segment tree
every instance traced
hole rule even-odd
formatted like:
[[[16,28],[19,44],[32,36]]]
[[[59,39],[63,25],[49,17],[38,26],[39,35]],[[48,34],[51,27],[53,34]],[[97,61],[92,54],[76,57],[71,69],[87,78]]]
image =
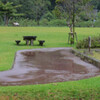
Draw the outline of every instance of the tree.
[[[56,1],[55,3],[56,0],[49,0],[51,3],[50,9],[53,10],[55,8],[56,4]]]
[[[34,18],[33,10],[34,2],[36,0],[16,0],[14,1],[13,0],[14,4],[19,5],[19,4],[23,5],[19,8],[17,8],[18,13],[23,13],[24,14],[23,18],[35,19]],[[15,1],[17,1],[16,3]]]
[[[95,6],[93,7],[99,11],[100,9],[100,0],[91,0],[91,3]]]
[[[24,14],[23,18],[35,19],[35,17],[36,17],[34,13],[35,13],[35,5],[37,1],[37,4],[38,2],[37,7],[40,6],[42,6],[42,4],[43,6],[42,1],[45,3],[44,8],[47,9],[49,9],[45,12],[50,12],[54,9],[55,5],[55,0],[0,0],[4,3],[6,3],[8,1],[9,2],[13,2],[13,5],[20,5],[18,4],[23,5],[19,8],[17,8],[17,12],[19,13],[23,13]],[[41,3],[39,6],[39,1]],[[47,4],[47,5],[46,6],[46,4]],[[49,5],[48,6],[48,4],[49,4]],[[45,8],[45,7],[46,7],[47,8]]]
[[[48,9],[50,5],[50,1],[46,0],[38,0],[34,1],[34,4],[32,8],[33,9],[33,13],[35,18],[35,20],[37,23],[38,26],[39,24],[39,22],[42,16],[48,12]]]
[[[14,7],[12,2],[10,2],[12,3],[8,2],[4,4],[4,3],[0,1],[0,15],[4,17],[5,26],[6,25],[8,25],[8,20],[9,22],[10,17],[22,15],[23,14],[17,14],[17,12],[16,8],[20,6],[21,5],[15,6]]]
[[[56,10],[58,8],[63,14],[64,12],[67,22],[67,23],[69,27],[72,34],[71,33],[72,38],[71,39],[73,42],[74,44],[74,39],[75,29],[75,25],[76,19],[78,15],[82,10],[83,9],[84,9],[87,4],[89,1],[90,0],[56,0],[56,5],[57,3]]]

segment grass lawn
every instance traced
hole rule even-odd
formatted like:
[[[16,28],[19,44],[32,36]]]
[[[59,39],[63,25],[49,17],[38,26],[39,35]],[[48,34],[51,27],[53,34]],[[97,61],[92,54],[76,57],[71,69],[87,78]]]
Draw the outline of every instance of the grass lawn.
[[[68,36],[69,28],[63,27],[0,27],[0,71],[2,71],[10,69],[12,67],[14,59],[14,54],[15,56],[16,51],[26,49],[44,48],[57,47],[71,47],[71,46],[75,48],[75,45],[69,45],[68,42]],[[51,84],[43,85],[39,85],[21,86],[4,87],[0,87],[0,100],[5,100],[6,97],[6,100],[16,100],[17,97],[17,100],[99,100],[100,98],[100,77],[95,77],[97,78],[94,78],[83,80],[72,82],[67,82]],[[88,36],[100,35],[100,28],[76,28],[76,31],[78,35],[78,40],[80,40]],[[35,35],[37,36],[37,40],[45,40],[46,42],[44,46],[43,47],[39,46],[38,45],[38,41],[36,41],[34,42],[35,46],[25,46],[25,41],[23,41],[23,36],[25,36],[27,35],[31,36]],[[16,46],[15,40],[21,40],[21,44],[20,46]]]
[[[100,60],[100,52],[93,52],[93,55],[90,55],[93,57],[99,60]]]
[[[0,87],[0,100],[100,100],[100,77],[96,77],[96,78],[87,79],[83,80],[70,82],[56,83],[41,85],[37,85],[21,86],[16,86],[4,87]]]

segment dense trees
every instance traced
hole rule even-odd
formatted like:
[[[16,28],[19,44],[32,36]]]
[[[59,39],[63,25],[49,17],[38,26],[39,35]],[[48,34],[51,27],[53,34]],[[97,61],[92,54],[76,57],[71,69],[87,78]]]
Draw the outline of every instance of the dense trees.
[[[34,0],[33,7],[32,8],[35,20],[37,23],[38,26],[39,24],[39,22],[42,16],[48,12],[48,8],[50,7],[50,2],[47,0],[36,0],[35,2]]]
[[[23,19],[34,20],[37,23],[38,26],[40,23],[41,20],[42,22],[47,24],[49,21],[58,19],[57,20],[63,20],[63,19],[66,19],[67,20],[67,23],[70,23],[72,21],[69,19],[73,17],[71,15],[73,15],[72,12],[73,10],[70,10],[73,7],[70,8],[70,6],[68,4],[69,2],[71,2],[72,0],[1,0],[5,5],[7,2],[10,2],[10,3],[13,2],[13,4],[11,4],[13,6],[21,5],[21,7],[15,9],[16,11],[15,12],[20,14],[20,13],[23,13],[24,16],[20,17],[20,20],[22,17]],[[96,20],[96,18],[93,17],[96,17],[98,15],[95,13],[95,11],[99,11],[100,10],[100,3],[99,0],[90,0],[91,2],[90,3],[91,3],[91,5],[93,5],[94,6],[95,11],[94,12],[91,12],[91,14],[88,13],[87,11],[87,16],[86,16],[86,13],[81,10],[81,13],[77,12],[76,11],[79,11],[79,8],[81,8],[81,6],[79,7],[77,5],[79,5],[79,3],[77,4],[77,3],[75,3],[75,1],[80,2],[80,1],[84,1],[87,2],[88,0],[74,0],[74,3],[75,3],[75,9],[78,9],[78,10],[74,10],[75,11],[75,13],[77,13],[79,15],[80,14],[80,16],[76,16],[76,14],[74,15],[76,17],[76,19],[78,19],[79,21],[89,21],[90,19],[93,21],[95,19]],[[65,2],[65,4],[64,5],[63,8],[65,7],[65,5],[67,5],[67,8],[69,8],[69,11],[68,11],[68,9],[66,11],[64,10],[62,12],[59,11],[61,10],[61,7],[58,7],[58,4],[56,2],[62,1]],[[70,15],[70,17],[66,16],[66,14],[65,14],[66,12],[68,13],[69,12]],[[0,21],[2,18],[5,19],[3,18],[4,16],[2,16],[2,14],[0,14]],[[15,17],[13,16],[13,18],[18,18],[15,16]],[[96,16],[93,16],[94,15],[94,13],[96,14]],[[1,11],[3,10],[1,9]],[[60,8],[58,9],[58,8]],[[63,22],[65,22],[63,21]],[[65,1],[66,1],[66,2]],[[67,4],[66,3],[67,3]],[[73,5],[72,5],[73,6]],[[11,15],[12,16],[12,15]],[[98,17],[99,18],[99,17]],[[67,19],[66,19],[67,18]],[[73,19],[74,20],[74,19]],[[43,21],[42,20],[43,20]],[[57,22],[57,21],[56,21]],[[65,23],[64,24],[65,24]]]
[[[13,5],[19,5],[19,4],[23,6],[19,8],[17,8],[18,13],[24,13],[24,16],[23,16],[25,18],[33,19],[35,16],[34,12],[36,12],[35,10],[37,10],[37,7],[39,9],[39,8],[44,10],[44,9],[48,9],[51,10],[51,8],[53,8],[52,6],[50,6],[50,0],[1,0],[3,3],[7,3],[7,2],[13,2]],[[40,7],[40,6],[42,6]],[[41,8],[41,7],[43,7]],[[42,10],[41,10],[42,11]]]

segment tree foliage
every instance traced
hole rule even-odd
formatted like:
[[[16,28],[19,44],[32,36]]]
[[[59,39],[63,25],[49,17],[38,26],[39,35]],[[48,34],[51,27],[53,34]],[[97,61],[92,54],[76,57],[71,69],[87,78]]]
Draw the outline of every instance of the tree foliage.
[[[16,8],[20,7],[20,5],[16,6],[13,6],[13,2],[8,2],[4,4],[4,3],[0,1],[0,15],[4,17],[5,23],[5,25],[8,25],[8,21],[10,17],[17,16],[21,15],[19,14],[17,14],[17,12]]]
[[[77,16],[81,13],[79,12],[83,12],[81,11],[86,9],[84,8],[86,8],[88,3],[90,0],[56,0],[56,5],[57,3],[56,8],[57,9],[59,10],[57,11],[61,11],[62,16],[64,14],[65,19],[66,18],[68,26],[69,26],[71,33],[70,31],[69,38],[71,39],[69,39],[67,39],[71,41],[70,42],[72,45],[74,42],[74,37],[76,36],[75,27],[75,23]],[[72,37],[70,38],[70,35]]]
[[[76,19],[78,15],[82,12],[83,9],[84,11],[87,4],[89,1],[90,0],[56,0],[56,5],[57,3],[56,8],[56,10],[57,8],[59,12],[60,11],[62,15],[66,18],[68,26],[70,27],[71,32],[75,33],[73,32],[75,32],[74,28]]]
[[[36,0],[36,2],[35,0],[32,8],[35,20],[36,20],[37,24],[38,26],[39,24],[39,22],[42,16],[46,13],[47,13],[50,5],[50,2],[47,0]]]

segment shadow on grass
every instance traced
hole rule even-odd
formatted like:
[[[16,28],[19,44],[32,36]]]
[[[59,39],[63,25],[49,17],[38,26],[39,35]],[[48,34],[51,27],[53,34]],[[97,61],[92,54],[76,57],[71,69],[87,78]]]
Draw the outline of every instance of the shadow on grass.
[[[20,44],[18,45],[14,43],[13,45],[16,46],[21,46],[19,47],[24,46],[30,47],[34,46],[45,47],[45,45],[42,46],[38,44],[30,45],[31,44],[28,45],[24,44]]]

